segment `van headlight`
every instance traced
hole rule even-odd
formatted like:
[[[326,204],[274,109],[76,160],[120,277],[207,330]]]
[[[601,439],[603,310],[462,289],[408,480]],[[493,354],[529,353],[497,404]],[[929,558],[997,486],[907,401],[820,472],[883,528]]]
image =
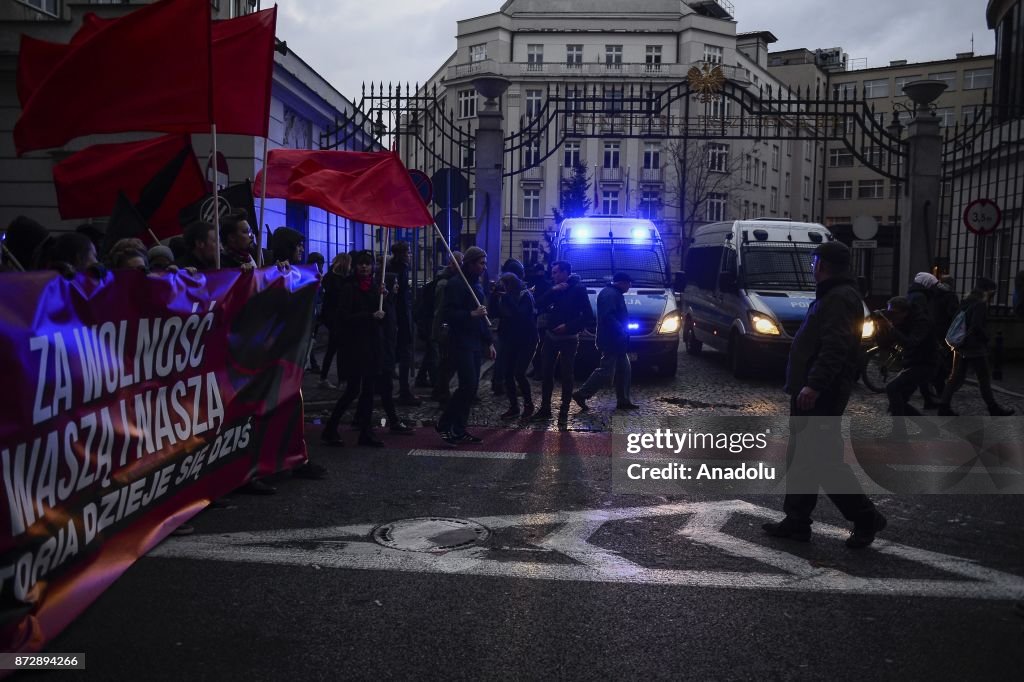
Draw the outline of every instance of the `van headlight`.
[[[758,334],[776,336],[781,335],[781,331],[775,321],[769,317],[764,315],[754,313],[750,315],[753,328]]]
[[[862,339],[870,339],[875,336],[877,330],[875,322],[870,318],[866,318],[863,323],[862,330]]]
[[[662,319],[658,329],[658,334],[671,334],[678,333],[680,326],[680,316],[676,313],[671,313]]]

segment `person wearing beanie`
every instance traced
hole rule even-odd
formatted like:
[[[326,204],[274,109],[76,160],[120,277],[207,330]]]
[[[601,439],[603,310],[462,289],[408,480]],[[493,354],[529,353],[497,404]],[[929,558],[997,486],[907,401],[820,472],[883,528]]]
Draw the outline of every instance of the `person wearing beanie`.
[[[151,272],[177,271],[174,261],[173,253],[168,246],[160,245],[155,245],[149,249],[148,256]]]
[[[505,338],[500,332],[503,309],[500,305],[499,292],[499,286],[497,282],[492,282],[487,304],[490,319],[498,325],[499,332],[497,336],[496,357],[491,371],[492,375],[492,394],[499,395],[506,393],[505,378],[510,348],[506,347]],[[513,258],[509,258],[502,266],[501,274],[514,274],[518,280],[522,281],[525,276],[525,270],[521,262]]]
[[[938,414],[942,416],[954,416],[958,414],[951,408],[952,396],[963,386],[969,366],[976,375],[980,393],[992,416],[1010,416],[1016,411],[1012,408],[1005,408],[997,403],[991,385],[991,374],[988,358],[988,346],[989,338],[985,329],[989,305],[998,288],[996,282],[986,277],[979,277],[971,293],[966,297],[960,307],[960,312],[964,314],[966,334],[962,342],[953,349],[953,363],[951,372],[941,397]]]
[[[596,345],[602,354],[600,363],[580,389],[572,395],[582,412],[589,410],[586,401],[611,382],[614,376],[618,410],[638,408],[632,403],[630,394],[631,376],[631,366],[628,355],[629,334],[628,329],[628,313],[624,297],[633,284],[628,273],[620,272],[614,275],[611,282],[602,290],[597,299],[597,322]]]
[[[436,425],[436,429],[446,443],[453,446],[463,443],[478,443],[482,440],[466,431],[472,402],[477,396],[480,369],[484,354],[493,361],[495,353],[487,320],[487,308],[480,303],[485,297],[479,281],[487,266],[487,253],[475,245],[464,252],[462,269],[465,279],[457,275],[450,279],[446,287],[442,312],[444,321],[448,326],[448,349],[449,357],[458,377],[458,388],[452,395]]]
[[[787,365],[785,391],[790,397],[790,437],[787,458],[787,492],[783,506],[785,517],[782,521],[765,523],[761,527],[770,537],[810,541],[813,514],[822,487],[845,518],[854,524],[846,547],[857,549],[870,545],[888,522],[863,492],[850,466],[843,461],[844,446],[841,417],[849,401],[860,364],[860,344],[863,321],[863,302],[850,270],[851,250],[839,241],[822,243],[812,253],[812,272],[816,282],[816,296],[793,340]]]

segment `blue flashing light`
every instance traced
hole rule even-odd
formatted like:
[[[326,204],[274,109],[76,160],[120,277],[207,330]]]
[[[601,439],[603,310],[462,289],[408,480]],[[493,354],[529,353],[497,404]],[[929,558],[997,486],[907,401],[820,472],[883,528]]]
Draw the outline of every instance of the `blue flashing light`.
[[[591,231],[589,227],[580,227],[574,229],[572,235],[573,241],[589,241],[592,235]]]
[[[627,324],[627,327],[629,331],[635,331],[639,330],[640,326],[640,324],[635,322],[631,322]]]
[[[632,236],[633,240],[638,241],[644,241],[650,239],[650,230],[646,228],[641,227],[637,227],[632,230]]]

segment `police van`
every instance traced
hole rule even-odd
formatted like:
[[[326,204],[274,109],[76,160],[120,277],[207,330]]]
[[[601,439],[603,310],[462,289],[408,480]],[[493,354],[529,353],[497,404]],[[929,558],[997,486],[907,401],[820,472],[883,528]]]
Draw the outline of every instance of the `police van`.
[[[596,299],[602,288],[610,283],[614,272],[626,272],[633,278],[632,288],[624,297],[629,314],[628,327],[630,335],[629,351],[631,360],[641,365],[655,366],[661,376],[675,376],[678,363],[680,319],[675,296],[670,285],[670,268],[662,237],[653,222],[644,219],[592,217],[564,219],[553,242],[554,260],[568,261],[585,286],[596,314]],[[581,357],[594,353],[594,335],[586,334],[581,337]]]
[[[727,353],[734,376],[745,377],[757,366],[784,364],[793,339],[815,297],[816,286],[811,265],[812,252],[819,244],[834,239],[828,229],[819,224],[778,220],[755,219],[708,224],[695,231],[685,259],[682,304],[684,343],[689,354],[698,356],[705,344]],[[866,319],[863,333],[865,339],[873,336],[873,323]]]

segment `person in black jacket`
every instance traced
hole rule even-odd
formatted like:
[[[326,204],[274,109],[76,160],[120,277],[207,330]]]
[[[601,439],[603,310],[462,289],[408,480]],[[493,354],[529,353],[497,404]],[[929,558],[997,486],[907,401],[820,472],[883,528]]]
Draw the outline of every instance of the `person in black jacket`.
[[[488,305],[489,317],[493,323],[497,323],[498,331],[496,349],[496,357],[492,367],[492,391],[496,396],[506,392],[505,381],[506,371],[511,353],[504,345],[503,336],[500,332],[502,321],[502,309],[499,304],[500,298],[500,287],[498,282],[492,282],[488,297]],[[501,275],[508,273],[515,274],[518,280],[522,281],[525,276],[525,271],[521,262],[513,258],[508,258],[502,266]]]
[[[340,333],[338,327],[338,320],[341,288],[350,275],[351,265],[351,256],[346,253],[338,253],[332,262],[330,270],[326,273],[321,281],[321,290],[323,294],[323,300],[321,308],[321,321],[326,327],[328,331],[328,342],[320,372],[319,386],[326,388],[336,388],[329,380],[329,374],[332,363],[335,359],[340,342]],[[338,376],[340,382],[341,373],[339,369]]]
[[[471,405],[478,392],[480,369],[484,352],[493,361],[495,352],[487,322],[487,308],[481,304],[484,296],[479,280],[487,265],[486,252],[475,246],[464,251],[462,270],[465,278],[456,274],[446,284],[442,306],[442,316],[448,327],[448,349],[450,361],[458,376],[458,388],[452,395],[436,426],[438,432],[446,443],[453,446],[462,443],[478,443],[482,440],[466,431]]]
[[[384,446],[374,435],[371,422],[374,390],[384,362],[383,351],[384,340],[383,323],[385,313],[377,310],[382,287],[373,275],[374,258],[370,251],[360,251],[353,258],[354,275],[341,288],[337,322],[340,336],[339,359],[339,372],[348,379],[346,390],[338,400],[321,434],[322,442],[331,445],[342,445],[338,430],[342,416],[352,402],[358,397],[355,420],[360,430],[359,445],[378,447]]]
[[[559,363],[562,392],[558,421],[561,426],[567,424],[570,404],[574,388],[574,367],[580,332],[594,325],[593,310],[585,286],[581,285],[578,277],[572,276],[571,264],[565,261],[557,261],[552,264],[551,273],[554,285],[537,300],[539,315],[538,324],[544,335],[542,350],[543,356],[542,404],[533,421],[546,421],[552,418],[552,400],[555,366]]]
[[[499,353],[505,353],[505,364],[502,379],[504,389],[509,401],[510,409],[499,417],[505,421],[520,416],[528,419],[534,412],[531,388],[526,373],[533,356],[538,336],[536,324],[537,317],[534,298],[517,274],[509,271],[500,277],[496,307],[500,311],[501,321],[498,328]],[[520,410],[518,399],[521,394],[524,409]]]
[[[389,262],[387,272],[395,277],[398,284],[397,294],[394,294],[394,305],[396,318],[393,322],[397,331],[395,350],[395,364],[398,370],[399,388],[398,404],[408,406],[418,406],[422,404],[422,400],[412,392],[410,385],[414,343],[413,334],[413,299],[410,281],[411,255],[408,241],[396,241],[391,247],[392,257]]]
[[[1002,407],[996,402],[991,385],[991,375],[988,359],[988,336],[985,330],[989,304],[998,289],[996,283],[989,278],[981,277],[972,292],[964,300],[959,310],[966,314],[967,334],[962,343],[955,348],[952,369],[941,398],[938,414],[942,416],[956,416],[950,405],[953,395],[963,385],[968,367],[974,368],[981,394],[992,416],[1008,416],[1014,414],[1015,409]]]
[[[811,515],[817,503],[819,486],[823,488],[845,518],[855,525],[846,543],[849,548],[866,548],[886,525],[886,519],[863,492],[850,467],[843,460],[842,416],[848,403],[859,366],[859,346],[863,322],[863,303],[855,282],[850,275],[850,249],[839,242],[827,242],[816,248],[812,258],[813,274],[817,283],[816,297],[792,343],[787,369],[785,390],[790,396],[790,439],[787,457],[787,493],[784,504],[785,520],[764,524],[763,528],[769,536],[807,541],[811,534]]]
[[[631,287],[631,277],[626,273],[621,272],[614,275],[611,283],[602,290],[597,299],[597,323],[596,346],[602,353],[600,363],[573,398],[583,412],[589,410],[586,401],[611,382],[614,375],[618,409],[637,409],[630,399],[631,367],[628,355],[628,313],[624,297]]]
[[[920,412],[909,404],[909,399],[920,384],[924,383],[934,374],[936,359],[931,321],[928,315],[926,301],[920,301],[917,306],[909,297],[895,297],[889,300],[887,310],[878,315],[886,322],[879,329],[879,334],[889,341],[902,347],[903,369],[886,384],[890,415],[896,416],[920,416]]]

